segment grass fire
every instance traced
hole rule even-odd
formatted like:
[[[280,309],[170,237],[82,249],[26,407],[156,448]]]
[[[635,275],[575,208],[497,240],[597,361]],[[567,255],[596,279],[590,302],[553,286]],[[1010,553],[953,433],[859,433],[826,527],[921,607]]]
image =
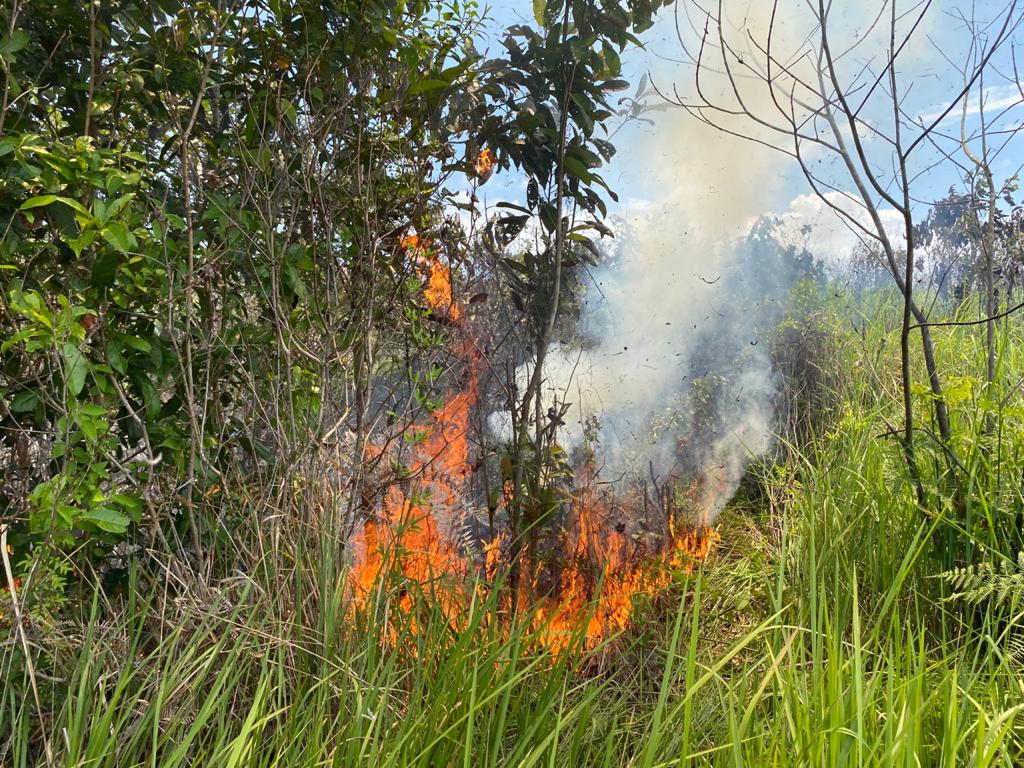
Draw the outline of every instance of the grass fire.
[[[0,0],[0,766],[67,768],[639,768],[923,766],[1001,768],[1024,765],[1024,160],[1024,0],[718,0],[402,0]]]
[[[397,593],[397,610],[408,615],[414,603],[409,593],[414,589],[436,601],[447,620],[458,627],[474,590],[487,589],[510,564],[510,531],[492,531],[479,547],[467,546],[462,534],[469,500],[472,461],[469,438],[470,410],[478,405],[478,367],[482,360],[462,321],[462,307],[454,302],[450,268],[415,234],[402,239],[402,247],[412,253],[424,284],[423,298],[428,308],[455,325],[457,338],[455,343],[465,369],[463,390],[449,394],[442,406],[409,428],[413,444],[411,461],[402,469],[407,482],[389,487],[354,539],[355,561],[351,578],[355,605],[365,607],[379,588]],[[655,509],[657,519],[650,530],[636,530],[634,522],[651,513],[630,499],[617,499],[614,490],[600,494],[591,468],[581,467],[576,476],[577,488],[566,499],[568,525],[558,535],[557,550],[541,563],[529,545],[516,551],[523,582],[506,603],[506,611],[524,614],[539,631],[539,642],[549,650],[561,651],[581,632],[586,648],[628,628],[636,599],[656,595],[670,583],[675,572],[691,570],[711,552],[717,537],[704,510],[680,512],[668,490]],[[510,466],[503,482],[511,483]],[[511,501],[507,486],[502,501]]]

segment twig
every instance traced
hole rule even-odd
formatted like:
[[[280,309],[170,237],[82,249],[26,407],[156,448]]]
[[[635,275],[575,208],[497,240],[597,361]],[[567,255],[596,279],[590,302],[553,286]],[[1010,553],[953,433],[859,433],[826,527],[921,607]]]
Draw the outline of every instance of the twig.
[[[956,321],[934,322],[924,322],[911,326],[911,329],[927,327],[954,327],[979,325],[1003,318],[1023,308],[1024,308],[1024,301],[1000,313],[972,321]]]

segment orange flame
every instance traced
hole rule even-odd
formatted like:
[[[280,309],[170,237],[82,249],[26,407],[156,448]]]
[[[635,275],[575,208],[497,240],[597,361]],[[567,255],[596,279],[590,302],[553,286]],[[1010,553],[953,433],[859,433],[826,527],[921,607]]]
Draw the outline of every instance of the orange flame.
[[[451,320],[456,321],[460,319],[462,312],[460,307],[454,303],[450,268],[439,261],[437,254],[429,240],[422,239],[416,234],[411,234],[402,238],[400,244],[416,265],[425,281],[423,296],[428,307],[441,313]]]
[[[368,520],[354,542],[356,550],[361,553],[352,572],[356,605],[363,604],[370,596],[374,588],[390,568],[408,582],[419,586],[439,598],[444,614],[452,621],[456,620],[464,596],[463,585],[469,571],[450,531],[443,531],[438,516],[444,511],[458,513],[459,491],[468,479],[470,468],[467,436],[470,410],[476,399],[476,376],[471,376],[466,390],[449,400],[447,404],[432,415],[428,424],[409,428],[416,443],[408,470],[418,487],[416,494],[405,494],[398,484],[387,488],[379,520]],[[404,590],[400,599],[400,607],[407,612],[414,602],[413,596]]]
[[[481,357],[462,331],[460,306],[454,305],[450,269],[440,263],[429,242],[414,234],[403,238],[401,245],[425,273],[424,299],[429,307],[445,314],[463,336],[457,348],[467,362],[467,383],[421,424],[411,426],[412,454],[406,465],[408,481],[388,487],[377,515],[366,521],[353,542],[356,557],[350,581],[354,608],[364,607],[387,577],[388,596],[397,597],[398,617],[405,617],[409,631],[416,632],[416,592],[425,595],[453,627],[458,627],[472,597],[470,575],[481,571],[489,583],[503,570],[508,540],[503,533],[484,543],[481,564],[460,546],[457,525],[466,506],[462,494],[472,474],[468,439],[469,415],[477,400],[477,368]],[[580,478],[582,488],[572,506],[567,532],[560,538],[560,568],[552,588],[540,589],[541,573],[527,573],[518,594],[520,605],[544,647],[556,653],[566,650],[580,631],[587,649],[629,626],[638,603],[668,588],[677,572],[689,572],[712,551],[720,536],[708,526],[680,525],[670,513],[659,543],[651,544],[653,537],[614,522],[617,517],[635,518],[635,510],[618,514],[609,500],[596,494],[593,473],[584,470]],[[392,643],[397,639],[397,629],[390,625],[386,631]],[[502,493],[506,507],[510,501],[510,487]],[[692,486],[691,496],[708,490]],[[522,565],[529,565],[529,553],[524,553]]]
[[[490,178],[495,161],[495,156],[492,150],[488,148],[483,148],[476,159],[474,169],[476,174],[480,179],[482,184]]]
[[[411,425],[405,433],[412,444],[412,455],[405,468],[409,479],[409,491],[394,483],[386,490],[378,517],[367,520],[352,542],[357,555],[351,577],[355,607],[365,605],[377,585],[390,575],[399,580],[398,603],[400,613],[408,616],[416,602],[411,586],[429,596],[452,624],[456,624],[467,599],[466,585],[469,567],[456,543],[457,537],[440,522],[447,517],[450,530],[461,510],[460,493],[470,476],[468,433],[470,412],[478,397],[475,367],[478,354],[471,344],[463,342],[459,349],[468,359],[469,378],[464,390],[454,395],[423,424]],[[413,234],[403,237],[401,245],[425,277],[424,299],[428,306],[454,322],[461,320],[461,308],[453,303],[450,269],[440,263],[430,241]],[[396,632],[393,626],[387,629],[393,641]],[[368,453],[380,455],[380,449],[370,448]],[[410,619],[410,628],[415,631],[415,619]]]
[[[696,564],[707,557],[719,539],[717,532],[706,526],[678,525],[673,516],[669,518],[669,534],[662,551],[653,555],[621,525],[611,525],[612,512],[593,491],[593,478],[584,474],[586,484],[577,503],[577,511],[574,523],[575,543],[568,555],[557,594],[540,604],[535,621],[547,648],[556,651],[564,650],[582,624],[585,647],[592,647],[612,635],[629,627],[635,609],[641,599],[654,597],[670,585],[676,573],[693,571]]]

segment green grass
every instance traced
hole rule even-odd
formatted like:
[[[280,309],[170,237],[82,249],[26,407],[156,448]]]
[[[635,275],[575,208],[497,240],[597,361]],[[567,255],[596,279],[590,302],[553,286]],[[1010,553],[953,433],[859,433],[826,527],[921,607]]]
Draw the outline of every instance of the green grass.
[[[860,333],[849,330],[846,307],[830,313],[830,364],[843,367],[835,415],[822,423],[817,439],[762,473],[757,492],[743,495],[722,517],[720,551],[700,569],[646,607],[633,630],[589,654],[544,655],[527,627],[502,620],[494,591],[471,604],[463,627],[453,631],[426,594],[416,596],[417,632],[404,632],[394,644],[378,642],[393,612],[394,592],[382,591],[368,614],[356,622],[345,611],[343,570],[331,541],[262,560],[260,568],[210,589],[171,595],[139,576],[123,596],[95,599],[80,623],[30,629],[39,657],[42,713],[34,705],[19,645],[9,641],[0,655],[0,765],[42,765],[45,740],[63,766],[637,766],[1015,766],[1024,762],[1024,671],[1012,652],[1022,633],[1016,602],[971,605],[944,600],[949,592],[937,575],[955,563],[999,559],[1021,549],[1019,526],[1024,411],[1018,382],[1024,371],[1019,321],[1002,326],[999,382],[989,391],[979,379],[983,354],[975,328],[939,331],[939,354],[950,372],[958,459],[966,470],[965,514],[957,518],[950,500],[946,457],[922,433],[920,448],[933,510],[916,507],[897,444],[883,434],[898,415],[896,341],[885,307],[879,307]],[[984,434],[985,408],[999,415],[999,433]],[[922,426],[928,426],[927,396],[917,403]]]

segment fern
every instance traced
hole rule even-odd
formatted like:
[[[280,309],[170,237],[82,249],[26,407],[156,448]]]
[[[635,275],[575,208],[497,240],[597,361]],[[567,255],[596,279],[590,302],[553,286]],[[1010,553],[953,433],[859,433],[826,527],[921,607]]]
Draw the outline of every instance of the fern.
[[[951,585],[955,591],[945,601],[961,601],[973,604],[988,600],[998,604],[1016,603],[1024,597],[1024,551],[1020,551],[1015,561],[1008,559],[1001,561],[998,569],[991,563],[982,563],[958,568],[942,573],[938,577]],[[1024,666],[1024,634],[1019,626],[1007,627],[1006,643],[1003,651],[1010,662],[1018,666]]]
[[[1024,550],[1018,553],[1016,562],[1008,559],[1002,561],[998,569],[990,563],[982,563],[969,566],[955,568],[938,576],[951,585],[955,591],[947,600],[974,603],[989,600],[1002,604],[1024,598]]]

